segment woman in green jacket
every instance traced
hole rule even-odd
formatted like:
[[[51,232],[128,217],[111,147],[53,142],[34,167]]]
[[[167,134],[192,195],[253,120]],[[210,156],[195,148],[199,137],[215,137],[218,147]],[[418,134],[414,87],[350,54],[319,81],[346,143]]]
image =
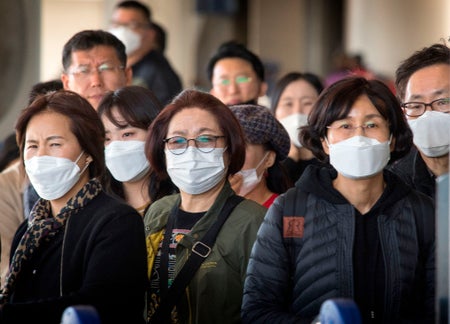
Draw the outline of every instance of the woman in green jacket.
[[[228,176],[241,170],[245,157],[245,140],[238,121],[229,108],[216,98],[209,94],[193,90],[185,90],[160,112],[150,127],[145,146],[146,153],[154,172],[162,179],[169,177],[180,190],[179,194],[164,197],[151,205],[144,219],[146,228],[150,285],[148,292],[147,314],[149,322],[206,323],[240,323],[240,307],[247,263],[256,234],[267,209],[250,200],[243,200],[232,210],[217,236],[215,242],[208,248],[198,243],[218,217],[224,205],[230,204],[229,198],[235,195],[228,182]],[[193,251],[207,256],[181,293],[174,306],[167,307],[167,300],[175,297],[170,287]],[[168,307],[168,313],[162,312]],[[167,231],[169,236],[164,240]]]

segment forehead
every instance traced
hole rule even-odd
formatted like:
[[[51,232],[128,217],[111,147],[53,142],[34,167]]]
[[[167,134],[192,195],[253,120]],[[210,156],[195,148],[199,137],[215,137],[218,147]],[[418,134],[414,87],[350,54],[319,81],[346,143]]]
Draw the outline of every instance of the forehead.
[[[232,57],[234,58],[225,58],[218,60],[214,66],[213,73],[213,77],[219,77],[223,76],[240,74],[255,75],[255,72],[250,62],[240,58]]]
[[[128,22],[134,21],[137,22],[143,22],[147,21],[147,19],[145,15],[141,10],[134,8],[118,8],[113,12],[112,19],[113,21]]]
[[[368,117],[381,116],[380,112],[378,110],[368,97],[367,95],[360,95],[355,101],[351,107],[351,108],[347,116],[347,118],[364,118]]]
[[[300,79],[292,82],[287,85],[282,94],[282,96],[287,96],[287,95],[291,96],[295,95],[299,97],[304,96],[318,97],[318,94],[316,89],[308,82],[304,80]]]
[[[220,127],[216,118],[213,114],[206,110],[194,107],[195,108],[185,108],[175,114],[172,118],[169,123],[168,132],[176,132],[180,131],[188,133],[192,132],[195,133],[201,132],[203,130],[213,130],[217,131]]]
[[[118,63],[119,61],[116,50],[112,46],[100,45],[87,50],[77,50],[72,52],[71,57],[71,65],[76,66],[81,65],[92,64],[97,65],[95,64],[100,64],[105,62]]]
[[[438,95],[442,94],[446,95],[450,95],[450,64],[436,64],[418,70],[412,74],[407,83],[405,91],[405,100],[412,99],[430,99],[434,95]]]
[[[72,134],[71,129],[71,124],[70,120],[67,116],[51,111],[44,111],[32,117],[29,122],[26,129],[26,137],[37,136],[43,134],[54,134],[52,135]]]

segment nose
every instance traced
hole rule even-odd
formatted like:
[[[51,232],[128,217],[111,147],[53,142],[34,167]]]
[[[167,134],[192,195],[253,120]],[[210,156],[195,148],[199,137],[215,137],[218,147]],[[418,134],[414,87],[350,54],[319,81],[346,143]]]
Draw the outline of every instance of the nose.
[[[93,70],[89,76],[90,82],[92,87],[101,86],[103,81],[101,74],[98,70]]]
[[[366,127],[365,129],[364,125],[358,125],[360,126],[355,126],[354,130],[354,134],[357,135],[365,135]]]
[[[228,87],[228,91],[231,93],[235,93],[238,92],[238,88],[239,88],[236,82],[234,81],[236,80],[232,80],[229,85]]]
[[[427,103],[429,104],[425,104],[425,111],[432,111],[433,110],[432,105],[433,104]]]
[[[39,146],[35,152],[35,156],[42,156],[47,155],[46,152],[46,150],[44,146]]]
[[[300,102],[299,101],[295,101],[294,103],[293,101],[293,112],[298,114],[302,114],[303,112],[302,106]]]
[[[191,146],[195,147],[196,145],[195,139],[193,138],[191,139],[187,139],[187,147]],[[189,143],[192,142],[192,144]]]

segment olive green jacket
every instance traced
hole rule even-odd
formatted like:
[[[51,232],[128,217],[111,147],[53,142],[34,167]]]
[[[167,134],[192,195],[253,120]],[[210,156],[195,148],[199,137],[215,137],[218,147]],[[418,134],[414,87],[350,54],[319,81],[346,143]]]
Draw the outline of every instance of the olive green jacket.
[[[182,302],[177,305],[178,315],[182,323],[241,323],[240,312],[245,275],[250,254],[257,232],[266,212],[266,208],[250,200],[244,200],[234,209],[220,231],[210,254],[205,260],[186,289],[186,295],[182,298]],[[160,199],[151,205],[144,218],[147,242],[149,278],[151,273],[155,256],[162,240],[169,213],[174,205],[180,203],[180,195],[176,194]],[[203,237],[217,217],[227,198],[234,193],[227,181],[213,205],[207,212],[194,226],[191,232],[182,239],[177,246],[175,273],[179,273],[191,251],[193,244]]]

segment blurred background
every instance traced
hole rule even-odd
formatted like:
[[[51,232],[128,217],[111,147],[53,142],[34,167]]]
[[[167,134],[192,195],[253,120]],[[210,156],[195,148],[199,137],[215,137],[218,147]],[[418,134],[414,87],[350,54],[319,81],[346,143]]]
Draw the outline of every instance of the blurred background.
[[[210,0],[141,0],[152,9],[153,20],[161,24],[167,31],[166,55],[182,79],[184,88],[195,87],[208,90],[210,85],[206,78],[206,65],[210,56],[222,42],[234,39],[244,43],[261,58],[266,66],[269,88],[280,77],[289,71],[312,72],[325,78],[349,57],[355,59],[367,69],[388,80],[393,78],[395,70],[399,63],[415,51],[450,37],[450,0]],[[30,87],[37,82],[59,78],[61,71],[61,54],[64,43],[75,33],[84,29],[107,29],[112,11],[118,0],[0,0],[0,28],[5,34],[0,40],[0,139],[13,131],[15,121],[21,109],[25,107]]]

